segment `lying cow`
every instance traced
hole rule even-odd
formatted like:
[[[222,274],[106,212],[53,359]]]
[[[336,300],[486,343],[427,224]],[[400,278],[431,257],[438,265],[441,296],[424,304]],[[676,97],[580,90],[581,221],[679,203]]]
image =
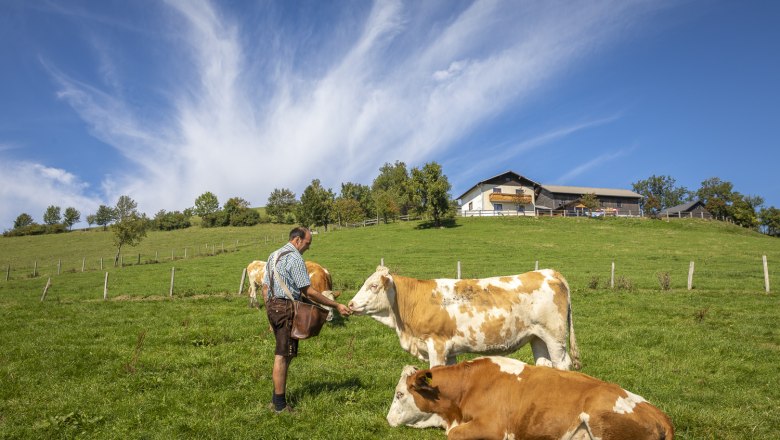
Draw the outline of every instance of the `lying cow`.
[[[624,390],[617,385],[605,382],[581,373],[528,365],[515,359],[499,357],[484,357],[452,366],[440,366],[425,371],[405,368],[387,419],[395,426],[415,420],[422,413],[435,413],[444,421],[448,439],[516,439],[604,440],[611,439],[652,440],[673,440],[674,428],[667,415],[641,397]]]
[[[323,294],[330,299],[333,300],[339,296],[341,292],[332,292],[332,279],[329,271],[317,263],[310,261],[305,261],[306,268],[309,275],[312,287]],[[257,291],[262,292],[262,284],[265,272],[266,262],[257,260],[249,264],[247,268],[247,272],[249,279],[249,285],[250,307],[259,307],[261,303],[257,301]],[[330,321],[333,315],[332,310],[328,307],[322,306],[329,310],[328,319]]]
[[[398,334],[402,348],[433,366],[456,363],[456,354],[470,352],[488,354],[510,353],[529,341],[537,364],[551,366],[559,369],[580,368],[579,354],[573,327],[569,287],[562,275],[549,269],[530,272],[518,275],[479,279],[448,279],[420,280],[389,274],[387,267],[379,266],[374,274],[369,277],[348,306],[357,314],[365,314],[394,329]],[[571,358],[566,350],[567,330],[569,335]]]

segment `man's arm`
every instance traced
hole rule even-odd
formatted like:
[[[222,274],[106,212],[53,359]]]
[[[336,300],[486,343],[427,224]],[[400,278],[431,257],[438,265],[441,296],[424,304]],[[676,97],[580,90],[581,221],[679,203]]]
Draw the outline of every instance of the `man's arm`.
[[[301,289],[301,293],[305,295],[309,298],[318,303],[322,305],[334,308],[343,316],[347,316],[351,314],[351,310],[346,306],[330,299],[325,296],[320,292],[315,289],[310,285]]]

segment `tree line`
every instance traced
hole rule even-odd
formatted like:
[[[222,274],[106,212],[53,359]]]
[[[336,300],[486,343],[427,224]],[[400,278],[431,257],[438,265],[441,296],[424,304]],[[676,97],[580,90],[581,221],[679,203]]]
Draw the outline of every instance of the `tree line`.
[[[140,235],[140,230],[171,230],[191,227],[193,216],[199,217],[201,227],[250,226],[266,222],[285,223],[327,227],[332,224],[356,223],[368,218],[376,218],[387,222],[400,216],[411,214],[429,218],[437,227],[446,219],[454,216],[454,202],[450,200],[449,190],[451,186],[439,163],[431,162],[419,168],[408,169],[404,162],[384,163],[371,186],[350,182],[342,183],[340,192],[337,196],[332,189],[323,187],[319,179],[313,179],[299,198],[288,188],[275,188],[268,197],[265,216],[250,207],[250,203],[239,197],[231,197],[222,206],[214,193],[207,191],[196,198],[193,207],[180,211],[159,210],[152,219],[138,212],[136,202],[128,196],[122,195],[114,206],[100,205],[96,212],[85,217],[90,228],[95,224],[106,230],[111,226],[115,233],[127,234],[129,229],[135,230],[135,235]],[[60,207],[50,206],[44,214],[44,225],[36,224],[28,213],[18,215],[13,229],[3,232],[7,236],[29,235],[64,232],[80,221],[81,214],[74,208],[67,208],[63,219]],[[122,239],[123,244],[133,240]]]
[[[650,216],[658,216],[661,211],[686,203],[696,201],[701,201],[706,209],[717,219],[731,222],[750,229],[759,230],[772,236],[780,236],[780,209],[773,207],[764,207],[763,197],[746,195],[734,190],[733,184],[716,177],[708,178],[701,183],[700,188],[695,191],[690,190],[683,186],[678,186],[675,179],[670,176],[659,176],[653,175],[646,179],[640,180],[632,184],[633,190],[644,197],[640,203],[644,213]]]

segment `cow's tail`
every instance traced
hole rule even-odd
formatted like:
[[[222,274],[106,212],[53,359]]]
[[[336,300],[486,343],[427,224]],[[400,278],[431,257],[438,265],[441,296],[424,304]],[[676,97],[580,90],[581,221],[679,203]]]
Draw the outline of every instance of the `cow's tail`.
[[[571,296],[571,291],[567,281],[563,276],[559,274],[561,280],[566,288],[567,294],[567,317],[569,340],[569,353],[572,360],[573,368],[579,371],[582,367],[578,346],[577,345],[573,322]]]

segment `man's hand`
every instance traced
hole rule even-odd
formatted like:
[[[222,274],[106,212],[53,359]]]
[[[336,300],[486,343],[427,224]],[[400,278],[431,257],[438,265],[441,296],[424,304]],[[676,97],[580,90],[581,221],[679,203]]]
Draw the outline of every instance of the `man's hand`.
[[[352,314],[352,312],[350,308],[342,304],[338,304],[337,309],[340,315],[343,316],[348,316]]]

